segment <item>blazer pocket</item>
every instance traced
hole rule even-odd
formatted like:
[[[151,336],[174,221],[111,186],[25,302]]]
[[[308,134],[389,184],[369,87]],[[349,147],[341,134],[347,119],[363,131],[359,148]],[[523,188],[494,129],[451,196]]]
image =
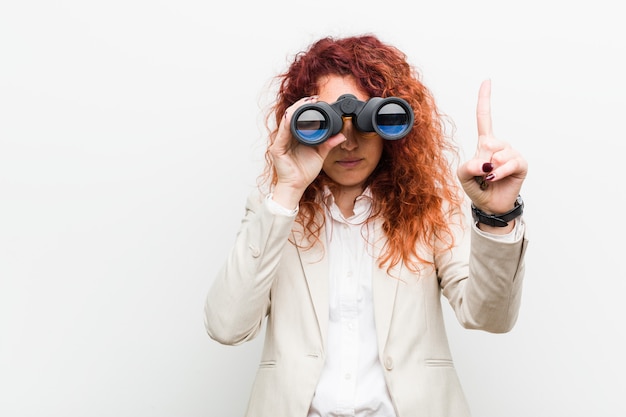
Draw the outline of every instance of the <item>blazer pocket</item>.
[[[428,359],[425,361],[425,365],[429,367],[447,367],[454,368],[454,364],[452,360],[450,359]]]
[[[261,361],[259,364],[259,368],[262,368],[266,369],[271,368],[275,368],[276,366],[276,361],[274,360],[268,360],[266,361]]]

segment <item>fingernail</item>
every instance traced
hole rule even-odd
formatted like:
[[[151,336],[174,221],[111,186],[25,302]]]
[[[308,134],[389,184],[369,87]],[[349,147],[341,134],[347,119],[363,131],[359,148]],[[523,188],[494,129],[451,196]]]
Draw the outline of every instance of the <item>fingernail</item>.
[[[482,171],[486,173],[488,173],[492,171],[494,167],[492,163],[488,162],[487,162],[482,165]]]
[[[485,181],[492,181],[495,177],[496,176],[492,173],[489,174],[485,177]]]

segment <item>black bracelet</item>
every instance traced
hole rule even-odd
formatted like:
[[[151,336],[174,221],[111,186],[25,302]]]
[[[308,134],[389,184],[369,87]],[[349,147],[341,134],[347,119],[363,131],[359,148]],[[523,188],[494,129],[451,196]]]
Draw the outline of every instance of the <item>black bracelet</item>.
[[[508,225],[508,222],[522,215],[524,207],[524,203],[520,195],[518,195],[513,209],[506,213],[499,215],[491,214],[487,214],[480,210],[472,203],[471,210],[472,208],[472,215],[475,221],[487,225],[495,227],[504,227]]]

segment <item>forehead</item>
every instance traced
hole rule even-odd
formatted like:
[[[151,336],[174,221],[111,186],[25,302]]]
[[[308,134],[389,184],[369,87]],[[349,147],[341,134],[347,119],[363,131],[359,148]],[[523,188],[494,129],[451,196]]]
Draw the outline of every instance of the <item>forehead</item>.
[[[319,100],[322,101],[331,103],[337,100],[337,98],[343,94],[347,94],[347,93],[355,95],[360,100],[365,101],[369,98],[368,94],[357,85],[356,79],[352,76],[329,75],[318,78],[318,92]]]

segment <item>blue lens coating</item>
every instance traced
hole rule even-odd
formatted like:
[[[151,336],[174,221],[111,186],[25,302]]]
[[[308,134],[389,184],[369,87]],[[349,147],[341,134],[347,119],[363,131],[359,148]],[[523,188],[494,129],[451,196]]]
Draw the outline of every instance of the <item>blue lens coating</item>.
[[[376,115],[376,123],[379,129],[383,134],[391,136],[399,135],[406,131],[409,127],[409,116],[403,106],[396,103],[388,103],[381,107]]]
[[[296,121],[296,133],[305,141],[313,143],[323,139],[328,132],[328,122],[322,113],[314,109],[310,109],[302,112],[298,117]]]

